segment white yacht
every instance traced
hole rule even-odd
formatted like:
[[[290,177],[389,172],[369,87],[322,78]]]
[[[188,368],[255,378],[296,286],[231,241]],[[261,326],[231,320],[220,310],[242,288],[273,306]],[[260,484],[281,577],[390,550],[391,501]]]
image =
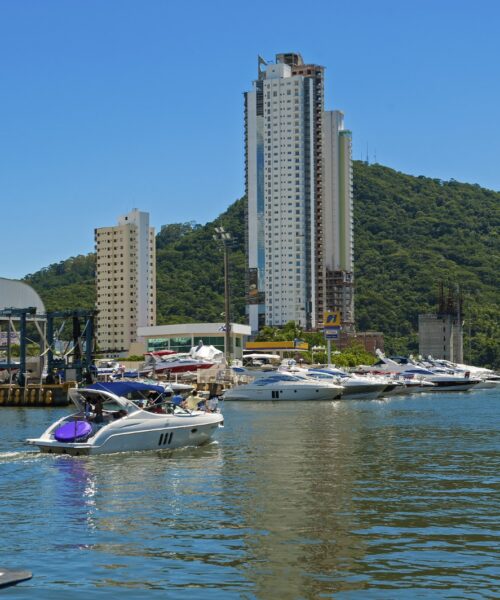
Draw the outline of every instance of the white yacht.
[[[85,455],[148,450],[165,450],[188,446],[198,446],[208,442],[223,423],[223,414],[186,410],[173,404],[165,395],[165,387],[135,382],[95,383],[85,388],[69,389],[69,396],[79,410],[75,413],[64,417],[53,424],[38,438],[26,440],[29,444],[38,446],[41,452],[77,455]]]
[[[269,375],[264,375],[247,384],[237,386],[225,391],[223,395],[223,400],[243,400],[247,401],[264,400],[270,401],[275,400],[287,401],[296,400],[302,401],[317,400],[335,400],[340,398],[344,388],[339,384],[325,381],[313,380],[303,376],[280,372],[276,372]]]
[[[500,389],[500,376],[494,371],[487,368],[477,367],[470,365],[455,363],[442,359],[433,359],[430,356],[427,360],[428,366],[434,371],[436,367],[450,370],[458,374],[480,380],[480,382],[473,389]]]
[[[405,357],[385,357],[382,353],[378,353],[379,361],[371,367],[363,367],[364,371],[379,374],[383,373],[408,377],[417,380],[430,382],[435,385],[427,391],[466,391],[475,387],[482,380],[470,376],[470,373],[458,373],[449,369],[440,368],[423,365],[415,364],[412,360]]]
[[[374,399],[383,396],[385,391],[395,387],[391,382],[369,377],[365,377],[348,374],[340,369],[333,367],[325,367],[323,368],[312,368],[307,371],[307,376],[325,381],[331,380],[336,381],[342,385],[344,389],[342,395],[342,399]]]

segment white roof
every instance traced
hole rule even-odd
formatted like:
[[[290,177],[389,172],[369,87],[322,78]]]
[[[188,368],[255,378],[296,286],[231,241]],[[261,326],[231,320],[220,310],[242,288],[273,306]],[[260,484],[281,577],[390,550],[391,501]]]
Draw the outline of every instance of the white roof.
[[[176,336],[193,336],[197,337],[210,336],[219,336],[223,337],[225,333],[225,323],[188,323],[186,324],[164,325],[157,326],[141,327],[138,328],[138,336],[146,338]],[[231,323],[231,330],[232,334],[251,336],[251,327],[246,325]]]
[[[3,278],[0,278],[0,310],[7,308],[22,308],[35,307],[38,314],[45,314],[45,307],[40,297],[32,287],[22,281]]]

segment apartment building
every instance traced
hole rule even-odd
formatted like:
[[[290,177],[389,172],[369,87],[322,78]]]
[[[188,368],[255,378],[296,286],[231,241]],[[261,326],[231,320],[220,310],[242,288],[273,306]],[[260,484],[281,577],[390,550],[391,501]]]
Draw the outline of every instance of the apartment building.
[[[98,311],[96,335],[99,351],[109,353],[128,353],[132,345],[137,343],[137,328],[156,325],[156,253],[154,228],[149,226],[149,214],[134,208],[129,214],[119,217],[117,226],[99,228],[95,230],[96,264],[96,282],[97,294],[96,307]]]
[[[248,275],[247,309],[252,332],[256,332],[264,325],[279,326],[293,320],[307,330],[322,328],[324,311],[341,311],[343,327],[348,331],[354,326],[351,133],[344,128],[343,115],[340,111],[324,112],[324,66],[305,64],[300,54],[277,54],[274,64],[259,58],[258,77],[253,83],[253,90],[245,93],[245,111]]]

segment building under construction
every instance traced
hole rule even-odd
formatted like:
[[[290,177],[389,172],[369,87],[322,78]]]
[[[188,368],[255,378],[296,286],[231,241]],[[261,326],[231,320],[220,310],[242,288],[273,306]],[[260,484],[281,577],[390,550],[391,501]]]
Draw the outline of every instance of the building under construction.
[[[443,283],[440,288],[437,314],[419,314],[419,353],[423,356],[431,356],[438,359],[443,359],[459,363],[463,363],[463,347],[462,298],[460,292],[451,288],[445,291]]]

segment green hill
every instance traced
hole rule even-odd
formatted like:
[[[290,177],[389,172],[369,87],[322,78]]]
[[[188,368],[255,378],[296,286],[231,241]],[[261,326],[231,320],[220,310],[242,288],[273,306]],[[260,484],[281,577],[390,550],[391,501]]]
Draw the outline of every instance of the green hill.
[[[500,193],[484,189],[479,186],[406,175],[382,166],[354,162],[356,317],[358,330],[378,330],[386,333],[386,349],[390,352],[415,352],[418,348],[416,333],[419,313],[436,311],[440,283],[453,288],[459,285],[464,298],[463,315],[465,322],[464,357],[475,364],[500,367],[499,293],[500,287]],[[221,224],[233,234],[234,242],[230,256],[233,317],[244,320],[244,283],[245,261],[244,250],[245,202],[241,198],[216,220],[203,226],[192,223],[165,225],[157,235],[157,303],[159,324],[201,321],[221,321],[224,303],[224,292],[222,252],[212,237],[215,227]],[[94,280],[95,256],[91,254],[66,260],[25,278],[39,293],[49,309],[92,308],[95,297]]]
[[[95,280],[95,253],[73,257],[47,267],[25,277],[24,281],[31,285],[40,295],[48,311],[61,310],[71,310],[77,308],[94,309],[96,297]]]

